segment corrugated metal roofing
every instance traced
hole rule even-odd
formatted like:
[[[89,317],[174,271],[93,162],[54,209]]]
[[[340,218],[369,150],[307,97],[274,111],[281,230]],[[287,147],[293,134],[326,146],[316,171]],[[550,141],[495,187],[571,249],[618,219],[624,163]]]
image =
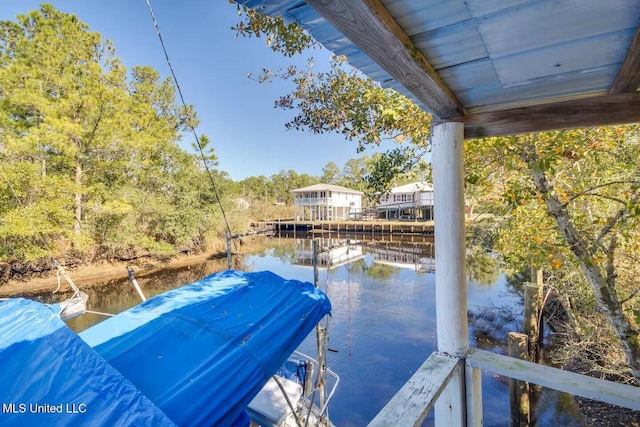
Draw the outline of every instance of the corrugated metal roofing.
[[[371,1],[355,0],[377,11],[381,3],[470,114],[605,95],[614,83],[640,22],[640,0],[389,0]],[[305,2],[298,0],[240,0],[243,4],[262,12],[294,21],[311,33],[315,39],[337,54],[346,55],[351,64],[385,86],[393,88],[417,100],[405,83],[401,84]],[[328,8],[335,2],[310,1]]]

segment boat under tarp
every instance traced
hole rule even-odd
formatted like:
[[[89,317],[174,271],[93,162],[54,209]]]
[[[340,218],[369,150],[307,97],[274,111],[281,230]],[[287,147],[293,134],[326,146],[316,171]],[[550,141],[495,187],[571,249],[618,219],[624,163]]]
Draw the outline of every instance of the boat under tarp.
[[[270,378],[331,308],[328,298],[311,284],[293,280],[286,280],[270,272],[250,272],[226,271],[211,275],[199,281],[151,298],[139,305],[106,320],[82,332],[80,336],[114,367],[133,383],[178,425],[232,425]]]
[[[0,302],[0,426],[75,426],[79,425],[102,426],[160,426],[175,425],[159,408],[72,331],[59,317],[59,308],[48,306],[28,299],[12,298]]]

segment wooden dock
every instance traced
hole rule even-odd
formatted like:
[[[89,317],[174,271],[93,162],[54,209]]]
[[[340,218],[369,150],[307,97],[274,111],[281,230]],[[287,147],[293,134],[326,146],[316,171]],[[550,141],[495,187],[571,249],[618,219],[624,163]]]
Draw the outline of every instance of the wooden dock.
[[[347,233],[370,234],[397,234],[420,235],[433,235],[434,226],[433,221],[421,221],[417,222],[401,221],[293,221],[289,220],[287,221],[270,221],[264,222],[265,226],[270,226],[279,231],[291,232],[292,231],[307,232],[311,233],[316,232],[330,232]]]

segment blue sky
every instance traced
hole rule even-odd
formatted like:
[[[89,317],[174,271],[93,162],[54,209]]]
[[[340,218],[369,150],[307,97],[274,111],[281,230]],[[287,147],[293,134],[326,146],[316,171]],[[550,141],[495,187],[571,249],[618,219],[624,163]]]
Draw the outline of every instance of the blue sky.
[[[260,84],[246,77],[249,73],[258,74],[263,68],[274,69],[287,67],[293,61],[269,50],[263,39],[235,39],[235,33],[229,28],[237,22],[236,7],[225,0],[151,0],[171,61],[187,103],[195,105],[201,122],[197,133],[209,135],[219,160],[219,169],[226,171],[234,181],[258,175],[270,176],[286,169],[313,175],[321,175],[323,166],[332,161],[342,168],[347,160],[358,157],[355,142],[348,142],[339,134],[315,135],[304,132],[286,130],[284,124],[293,116],[293,112],[273,108],[274,100],[290,91],[290,84],[282,81]],[[169,73],[145,0],[49,0],[58,10],[75,14],[93,30],[114,42],[116,54],[129,69],[135,65],[151,65],[167,77]],[[16,15],[37,9],[43,1],[21,0],[0,0],[0,20],[14,19]],[[327,69],[328,51],[311,51],[317,70]],[[190,147],[193,140],[189,134],[182,143],[185,148]],[[306,56],[295,59],[298,64],[306,63]]]

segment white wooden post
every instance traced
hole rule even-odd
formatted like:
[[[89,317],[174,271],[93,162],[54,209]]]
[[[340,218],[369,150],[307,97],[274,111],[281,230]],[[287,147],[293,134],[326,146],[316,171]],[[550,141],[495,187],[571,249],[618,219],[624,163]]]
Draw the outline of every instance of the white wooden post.
[[[435,206],[434,231],[435,235],[436,271],[436,309],[438,350],[457,357],[464,358],[468,351],[468,332],[465,261],[466,254],[465,241],[465,224],[463,171],[463,123],[446,122],[434,126],[432,135],[433,151],[432,163]],[[435,420],[437,426],[463,426],[466,422],[466,376],[463,372],[459,381],[452,380],[435,404]]]
[[[482,402],[482,369],[466,366],[465,365],[466,382],[467,416],[467,426],[472,427],[480,427],[483,425]]]
[[[463,171],[463,127],[461,123],[447,122],[435,126],[433,130],[433,169],[435,208],[435,219],[434,226],[436,250],[436,303],[438,350],[459,357],[465,357],[468,351],[468,333],[465,260],[466,254],[464,229],[465,225]]]

